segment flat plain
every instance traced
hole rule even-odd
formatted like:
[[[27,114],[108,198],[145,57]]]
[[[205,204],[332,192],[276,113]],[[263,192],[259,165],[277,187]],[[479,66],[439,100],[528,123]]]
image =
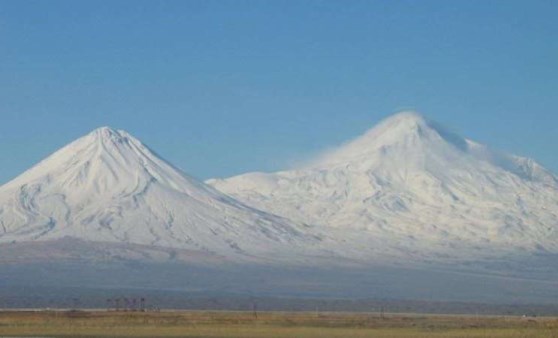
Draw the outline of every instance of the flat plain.
[[[264,338],[295,337],[299,338],[330,337],[497,337],[558,337],[558,318],[548,317],[474,316],[405,314],[354,313],[283,312],[219,312],[175,311],[145,312],[79,311],[1,311],[0,316],[0,336],[19,337],[186,337],[209,338]]]

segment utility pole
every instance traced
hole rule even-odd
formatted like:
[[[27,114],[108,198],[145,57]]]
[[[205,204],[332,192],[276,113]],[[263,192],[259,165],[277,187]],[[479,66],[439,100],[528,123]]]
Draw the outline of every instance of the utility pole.
[[[73,310],[76,311],[77,311],[79,303],[79,299],[77,298],[73,298]]]
[[[257,309],[257,305],[256,301],[253,301],[252,305],[253,313],[254,318],[256,319],[258,318]]]
[[[143,296],[140,300],[140,310],[141,312],[145,312],[145,299]]]

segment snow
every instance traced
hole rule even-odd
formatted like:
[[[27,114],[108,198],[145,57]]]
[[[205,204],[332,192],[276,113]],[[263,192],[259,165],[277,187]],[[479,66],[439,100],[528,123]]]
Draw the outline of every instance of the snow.
[[[233,256],[255,254],[266,255],[277,254],[286,243],[290,243],[295,247],[305,247],[316,241],[297,226],[284,219],[248,207],[187,175],[159,157],[147,147],[125,131],[102,127],[64,147],[18,177],[0,188],[0,243],[50,240],[69,237],[96,242],[115,242],[179,248]]]
[[[299,222],[314,225],[324,237],[333,239],[330,250],[345,256],[363,260],[373,260],[382,257],[395,257],[401,260],[459,260],[495,257],[513,253],[535,254],[545,252],[558,253],[558,178],[533,160],[501,153],[467,139],[463,138],[414,112],[406,112],[391,116],[361,136],[333,150],[320,155],[301,168],[273,173],[250,173],[226,179],[212,179],[205,182],[253,207]]]
[[[348,263],[440,263],[447,264],[488,261],[498,258],[558,254],[558,178],[533,160],[499,152],[460,136],[414,112],[389,117],[363,135],[317,157],[299,168],[273,173],[250,173],[226,179],[216,179],[200,182],[170,164],[125,131],[102,127],[69,144],[10,182],[0,188],[0,243],[46,241],[56,242],[68,237],[90,242],[179,249],[236,260],[319,264]]]

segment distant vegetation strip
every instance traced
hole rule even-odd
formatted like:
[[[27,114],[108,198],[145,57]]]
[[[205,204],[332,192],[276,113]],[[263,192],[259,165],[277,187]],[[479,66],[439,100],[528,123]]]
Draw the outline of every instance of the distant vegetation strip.
[[[328,337],[498,337],[558,337],[558,319],[547,317],[543,318],[490,316],[454,316],[400,315],[375,313],[361,314],[307,312],[302,313],[276,312],[204,312],[184,311],[162,312],[118,312],[96,311],[0,311],[0,336],[31,336],[36,335],[53,337],[76,336],[102,337],[175,337],[230,338],[236,337],[251,338],[264,338],[295,337],[299,338]]]

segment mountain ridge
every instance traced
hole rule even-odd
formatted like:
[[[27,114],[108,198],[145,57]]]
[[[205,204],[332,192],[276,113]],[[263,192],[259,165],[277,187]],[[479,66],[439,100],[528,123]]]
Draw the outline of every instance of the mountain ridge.
[[[479,300],[485,302],[550,302],[556,295],[558,244],[558,190],[555,176],[532,160],[495,152],[484,146],[454,134],[417,114],[398,115],[337,149],[324,154],[305,167],[274,173],[249,173],[231,178],[200,182],[173,166],[125,131],[102,127],[72,142],[0,188],[0,284],[22,286],[20,293],[27,297],[29,288],[53,285],[62,288],[92,286],[121,293],[124,286],[140,290],[178,290],[244,294],[254,297],[263,295],[401,299]]]
[[[558,180],[554,175],[533,160],[494,151],[483,145],[461,137],[416,113],[405,112],[387,118],[361,136],[320,156],[309,164],[300,168],[272,173],[249,173],[225,179],[213,179],[205,181],[219,190],[255,207],[296,221],[314,225],[324,231],[343,229],[359,235],[352,238],[363,251],[371,251],[366,243],[371,243],[400,256],[419,255],[456,258],[477,255],[493,256],[499,252],[522,252],[529,254],[540,252],[558,252]],[[378,252],[369,252],[368,256],[373,258]]]
[[[112,241],[136,244],[163,246],[233,255],[244,255],[275,250],[284,243],[297,242],[308,243],[315,240],[289,221],[247,206],[194,179],[161,158],[127,132],[106,127],[101,127],[63,147],[33,167],[0,188],[0,242],[44,240],[61,238],[66,236],[93,241]]]
[[[497,257],[558,253],[558,179],[533,160],[499,152],[460,136],[415,112],[405,112],[388,118],[358,137],[318,157],[301,168],[273,173],[248,173],[230,178],[198,181],[158,156],[155,152],[125,131],[103,126],[68,144],[0,188],[0,243],[60,240],[67,237],[99,243],[118,243],[176,249],[235,259],[259,259],[263,261],[314,262],[340,259],[354,262],[455,261],[476,261]]]

